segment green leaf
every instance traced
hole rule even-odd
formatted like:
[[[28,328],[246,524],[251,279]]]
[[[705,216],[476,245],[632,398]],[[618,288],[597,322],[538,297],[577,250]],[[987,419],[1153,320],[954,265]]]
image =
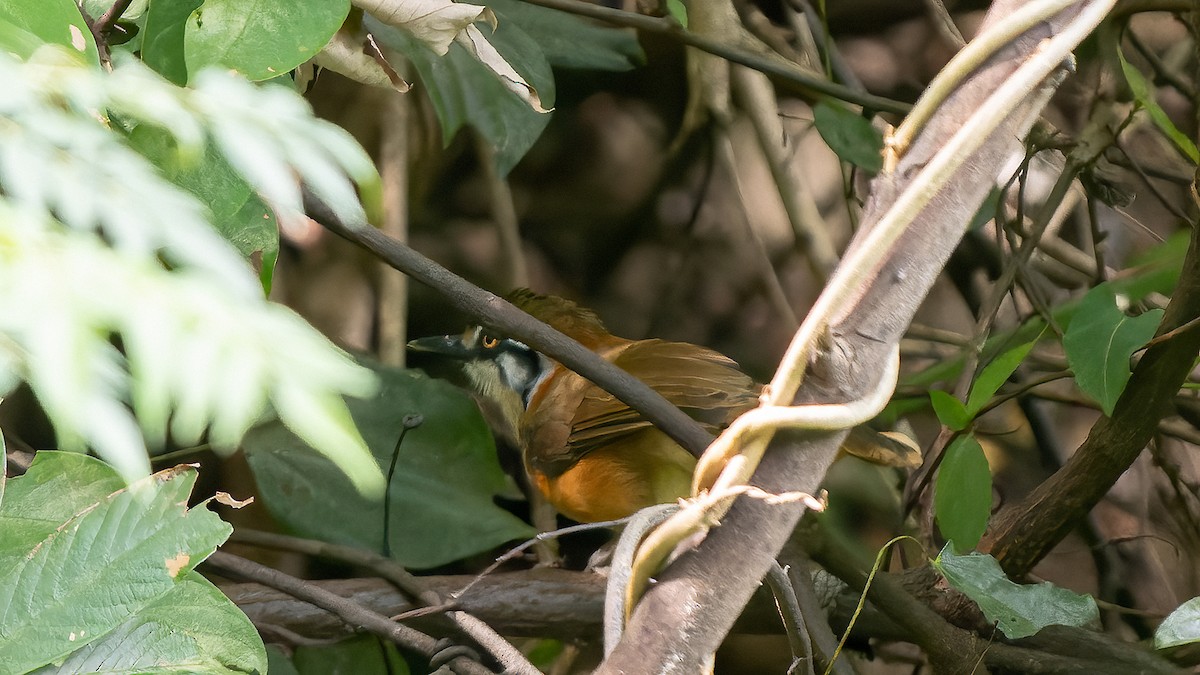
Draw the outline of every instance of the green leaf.
[[[0,49],[13,55],[20,59],[28,59],[40,47],[46,43],[40,38],[27,30],[12,23],[0,17]]]
[[[1200,151],[1190,137],[1180,131],[1154,99],[1154,93],[1150,84],[1139,71],[1126,60],[1120,49],[1116,51],[1123,73],[1137,104],[1147,112],[1153,122],[1159,129],[1193,165],[1200,164]]]
[[[191,193],[208,207],[212,223],[220,234],[237,248],[242,255],[248,258],[257,254],[263,260],[274,260],[278,253],[278,231],[275,216],[253,189],[224,159],[212,145],[207,145],[203,156],[191,162],[182,157],[170,134],[157,128],[141,125],[130,134],[130,144],[153,162],[167,179]],[[271,268],[264,263],[265,290],[269,291],[270,274]]]
[[[842,160],[860,167],[869,173],[878,173],[882,168],[883,137],[881,132],[872,126],[871,121],[837,104],[832,104],[823,100],[814,105],[813,112],[815,125],[819,133],[826,143]]]
[[[296,672],[300,675],[326,675],[330,673],[387,673],[391,675],[409,675],[410,669],[392,643],[383,643],[375,636],[363,635],[331,645],[315,647],[301,646],[296,649],[292,659]]]
[[[1165,649],[1200,642],[1200,597],[1196,597],[1185,602],[1168,615],[1155,631],[1154,644],[1156,649]]]
[[[259,81],[285,74],[311,58],[326,45],[346,18],[350,8],[350,0],[327,0],[300,2],[289,0],[205,0],[202,6],[191,13],[186,22],[184,52],[188,73],[196,73],[205,66],[219,66],[239,72],[250,80]]]
[[[349,410],[379,466],[388,467],[406,415],[421,415],[422,424],[406,432],[388,492],[392,500],[390,548],[394,558],[406,566],[425,568],[441,565],[532,534],[534,530],[493,503],[493,496],[506,491],[507,481],[498,464],[490,432],[472,401],[464,394],[445,382],[432,380],[415,372],[377,367],[383,388],[374,398],[348,401]],[[307,536],[382,552],[383,499],[360,496],[324,457],[312,451],[278,424],[269,424],[250,431],[243,445],[267,507],[288,527]]]
[[[227,538],[232,529],[204,506],[187,509],[187,501],[197,474],[193,468],[183,466],[153,474],[76,511],[37,541],[5,536],[0,542],[0,556],[7,564],[0,571],[0,606],[6,609],[0,636],[0,662],[13,671],[22,672],[57,661],[119,628],[131,615],[147,607],[176,587],[189,571]],[[0,531],[8,532],[13,525],[24,532],[44,526],[50,521],[29,519],[29,514],[46,514],[43,504],[26,504],[10,495],[1,514]],[[51,453],[40,469],[60,474],[72,468],[69,454]],[[28,475],[13,480],[10,488],[30,494],[50,483],[43,474],[38,486],[21,487]],[[101,482],[117,479],[111,471]]]
[[[142,46],[141,57],[146,64],[173,83],[182,86],[188,82],[188,73],[184,50],[185,28],[188,19],[192,12],[204,4],[203,0],[154,0],[149,4],[142,32]]]
[[[998,356],[985,366],[972,385],[965,408],[970,417],[974,418],[1012,374],[1044,334],[1045,327],[1033,339],[1018,345]]]
[[[686,6],[682,0],[667,0],[666,5],[668,12],[683,28],[687,28],[688,24],[687,10]]]
[[[36,454],[25,474],[10,481],[6,496],[13,502],[0,512],[0,516],[47,522],[47,534],[79,511],[123,488],[125,484],[113,470],[102,461],[84,454],[52,451],[41,451]]]
[[[966,428],[970,423],[972,418],[963,403],[949,393],[938,390],[931,390],[929,393],[930,401],[939,420],[942,424],[955,431],[960,431]]]
[[[988,620],[997,624],[1007,638],[1018,639],[1033,635],[1047,625],[1089,626],[1099,623],[1098,609],[1093,598],[1045,583],[1033,585],[1017,585],[1006,577],[995,559],[988,555],[976,553],[956,557],[948,543],[932,564],[953,586],[976,602]]]
[[[1116,293],[1107,282],[1094,288],[1085,295],[1069,325],[1063,339],[1063,345],[1069,364],[1082,391],[1100,404],[1105,414],[1110,416],[1131,375],[1130,360],[1132,354],[1146,344],[1153,336],[1161,320],[1162,310],[1150,310],[1136,317],[1129,317],[1118,308]]]
[[[937,524],[943,536],[952,542],[957,551],[973,550],[986,528],[992,503],[992,479],[988,462],[982,448],[972,435],[961,435],[947,447],[937,475],[934,506]]]
[[[100,672],[115,673],[182,672],[220,674],[267,673],[267,658],[264,646],[254,626],[243,612],[209,581],[193,571],[185,574],[172,589],[129,618],[108,634],[76,651],[60,665],[46,666],[35,674]]]
[[[473,127],[494,147],[497,170],[502,175],[507,174],[532,146],[549,122],[549,115],[533,111],[527,103],[506,88],[495,75],[457,43],[452,43],[447,54],[442,58],[401,30],[380,22],[369,15],[364,18],[364,25],[382,45],[402,53],[412,61],[429,96],[442,128],[444,142],[450,143],[459,129],[466,125]],[[496,49],[539,93],[543,106],[552,108],[555,96],[553,73],[539,45],[514,22],[507,22],[488,37]]]
[[[45,43],[61,45],[76,54],[81,54],[90,64],[99,65],[99,56],[95,41],[76,4],[71,0],[5,0],[0,2],[0,24],[6,23],[38,38]],[[30,43],[23,37],[16,46],[18,56],[25,58],[33,52],[23,53]],[[0,39],[13,37],[14,31],[0,29]]]
[[[511,25],[517,26],[538,44],[546,59],[555,67],[574,69],[617,71],[631,70],[645,62],[645,56],[633,31],[600,25],[561,11],[541,7],[516,0],[482,0],[479,4],[487,5],[496,13],[499,25],[496,35],[502,34]]]

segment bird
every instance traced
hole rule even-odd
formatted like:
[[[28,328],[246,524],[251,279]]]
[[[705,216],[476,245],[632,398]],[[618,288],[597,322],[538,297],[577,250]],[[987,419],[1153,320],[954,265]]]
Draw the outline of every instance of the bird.
[[[459,335],[430,336],[408,342],[409,349],[455,360],[471,388],[491,410],[490,419],[498,434],[515,442],[532,485],[563,515],[582,523],[618,520],[651,505],[673,502],[689,495],[696,457],[652,425],[650,421],[605,390],[520,341],[498,335],[476,324]],[[631,340],[611,334],[595,312],[562,297],[539,294],[524,288],[511,292],[505,299],[636,377],[716,435],[742,413],[758,405],[762,387],[741,370],[735,361],[712,349],[689,343],[657,339]],[[877,463],[910,468],[920,463],[920,453],[908,443],[880,437],[862,428],[854,430],[843,450]]]

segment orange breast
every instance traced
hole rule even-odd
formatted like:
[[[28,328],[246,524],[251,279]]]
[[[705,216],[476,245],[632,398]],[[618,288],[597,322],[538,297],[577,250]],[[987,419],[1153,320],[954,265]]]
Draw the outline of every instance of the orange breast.
[[[681,448],[655,429],[630,437],[629,442],[597,449],[584,455],[569,469],[557,477],[551,477],[535,469],[530,470],[534,483],[551,504],[563,514],[581,522],[593,522],[623,518],[647,506],[670,502],[688,495],[690,490],[691,473],[695,460]]]

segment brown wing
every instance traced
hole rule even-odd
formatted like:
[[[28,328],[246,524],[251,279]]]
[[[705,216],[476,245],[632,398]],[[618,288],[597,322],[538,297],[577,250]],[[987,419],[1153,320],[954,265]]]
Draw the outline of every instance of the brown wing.
[[[756,405],[761,387],[739,370],[735,362],[717,352],[686,343],[646,340],[632,344],[613,359],[613,363],[638,378],[715,433],[728,424],[742,412]],[[576,458],[592,450],[651,426],[649,421],[604,390],[590,384],[585,388],[571,426],[565,454]]]

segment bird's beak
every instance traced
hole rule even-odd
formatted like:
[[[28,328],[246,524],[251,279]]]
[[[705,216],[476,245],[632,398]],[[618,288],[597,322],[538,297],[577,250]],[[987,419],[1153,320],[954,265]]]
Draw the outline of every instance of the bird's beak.
[[[465,359],[470,355],[470,351],[463,342],[462,337],[457,335],[447,335],[443,336],[433,336],[416,339],[408,342],[407,347],[409,351],[434,354],[459,359]]]

